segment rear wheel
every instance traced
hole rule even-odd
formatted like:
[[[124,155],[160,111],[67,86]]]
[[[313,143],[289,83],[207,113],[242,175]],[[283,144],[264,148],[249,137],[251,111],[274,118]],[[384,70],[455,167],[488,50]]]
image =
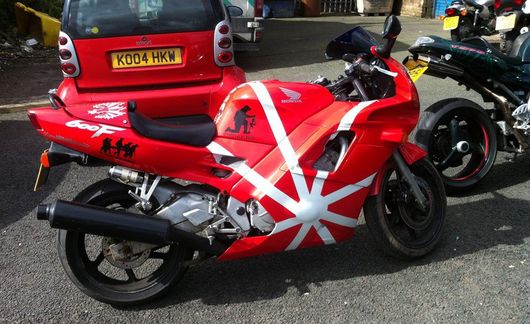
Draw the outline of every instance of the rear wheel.
[[[67,274],[76,286],[84,293],[100,301],[116,305],[124,306],[138,304],[154,299],[168,292],[182,277],[186,269],[184,262],[191,257],[192,251],[179,245],[157,246],[147,246],[140,243],[119,240],[64,230],[60,230],[58,236],[58,249],[60,260]],[[129,187],[121,185],[110,180],[103,180],[86,189],[76,197],[73,201],[119,210],[126,210],[130,212],[138,212],[134,206],[136,201],[128,194]],[[138,251],[127,253],[122,251]],[[121,256],[117,258],[116,253]],[[120,254],[125,253],[126,257]]]
[[[464,39],[473,36],[473,22],[469,19],[466,17],[461,17],[459,23],[458,27],[455,29],[451,30],[451,40],[454,42],[459,42]]]
[[[376,240],[385,252],[395,257],[403,259],[414,259],[424,256],[432,250],[439,240],[445,219],[446,209],[446,199],[443,184],[436,170],[427,159],[421,159],[414,164],[410,168],[423,194],[427,199],[427,207],[424,211],[417,205],[408,185],[393,167],[389,167],[384,173],[380,193],[367,199],[364,206],[364,212],[366,223]]]
[[[441,175],[447,192],[451,194],[456,194],[467,190],[474,186],[486,176],[493,166],[496,157],[497,139],[495,129],[490,118],[481,107],[471,101],[464,99],[451,98],[435,103],[424,112],[419,123],[415,139],[418,145],[428,152],[429,158]]]

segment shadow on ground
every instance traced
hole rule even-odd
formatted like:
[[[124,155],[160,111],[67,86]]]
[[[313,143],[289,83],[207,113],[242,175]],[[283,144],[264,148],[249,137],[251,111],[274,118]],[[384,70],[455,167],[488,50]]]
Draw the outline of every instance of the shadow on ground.
[[[0,150],[3,154],[0,164],[0,185],[3,203],[0,206],[0,229],[5,227],[15,222],[26,215],[39,203],[52,192],[64,177],[69,167],[58,167],[51,171],[48,184],[41,190],[37,192],[33,192],[33,187],[40,163],[39,158],[44,149],[48,146],[48,142],[37,133],[29,121],[15,120],[2,120],[0,123]]]
[[[497,162],[493,167],[489,174],[474,188],[466,192],[458,194],[462,197],[477,195],[490,192],[495,191],[526,182],[530,180],[530,160],[530,156],[525,154],[518,156],[514,161],[510,161],[507,159],[513,157],[513,154],[499,154],[497,158]]]
[[[236,63],[247,72],[254,72],[271,69],[304,66],[309,64],[322,63],[327,61],[324,56],[325,49],[329,42],[357,25],[349,23],[317,20],[276,20],[267,20],[265,24],[265,35],[258,52],[240,52],[236,53]],[[400,43],[398,39],[395,46],[395,50],[402,50],[408,48],[408,44]],[[382,22],[363,22],[362,26],[375,25],[380,26],[381,31],[383,26]],[[380,40],[379,34],[371,33],[375,38]],[[278,53],[282,53],[282,58],[278,60]]]
[[[494,198],[449,207],[443,236],[434,252],[419,261],[411,262],[402,262],[386,256],[376,246],[366,226],[361,226],[354,239],[342,244],[286,253],[224,263],[207,262],[191,269],[171,294],[157,302],[128,310],[154,309],[194,300],[199,300],[208,305],[234,304],[276,299],[282,296],[294,288],[300,295],[310,291],[311,286],[320,286],[326,282],[360,277],[395,273],[404,269],[444,261],[502,245],[521,245],[530,235],[530,218],[527,213],[530,208],[530,201],[513,199],[494,193]]]

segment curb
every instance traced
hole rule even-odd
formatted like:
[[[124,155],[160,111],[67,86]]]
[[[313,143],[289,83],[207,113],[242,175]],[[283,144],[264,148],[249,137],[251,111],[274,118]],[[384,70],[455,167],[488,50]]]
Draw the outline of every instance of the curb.
[[[43,99],[43,100],[34,101],[25,103],[16,104],[0,105],[0,114],[5,114],[19,112],[25,111],[28,109],[46,106],[50,106],[50,102],[47,100]]]

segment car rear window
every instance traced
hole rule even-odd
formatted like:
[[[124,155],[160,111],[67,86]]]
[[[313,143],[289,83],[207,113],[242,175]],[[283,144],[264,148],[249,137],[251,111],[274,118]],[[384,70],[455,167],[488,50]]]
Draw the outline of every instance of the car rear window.
[[[63,26],[64,31],[74,38],[97,38],[119,36],[168,33],[213,30],[218,22],[223,20],[223,11],[219,0],[70,0],[65,7],[68,12],[64,15]]]

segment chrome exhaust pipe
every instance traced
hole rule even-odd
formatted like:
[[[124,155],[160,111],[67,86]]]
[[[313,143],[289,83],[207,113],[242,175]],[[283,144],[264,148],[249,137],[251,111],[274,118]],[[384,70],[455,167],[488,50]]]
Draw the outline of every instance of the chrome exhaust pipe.
[[[216,256],[222,254],[228,247],[218,242],[211,242],[206,238],[184,231],[172,226],[169,220],[105,208],[59,200],[50,204],[42,204],[37,207],[37,220],[48,220],[52,228],[62,229],[95,235],[151,244],[162,245],[180,243],[196,250],[203,251]]]

